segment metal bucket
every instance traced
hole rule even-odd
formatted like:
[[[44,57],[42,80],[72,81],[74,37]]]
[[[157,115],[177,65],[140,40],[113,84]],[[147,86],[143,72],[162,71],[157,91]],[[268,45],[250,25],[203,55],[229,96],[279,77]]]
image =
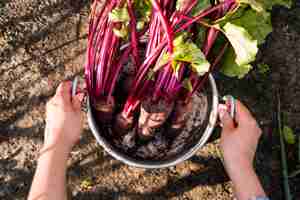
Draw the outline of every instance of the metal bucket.
[[[129,156],[114,147],[101,133],[99,128],[93,115],[91,104],[88,99],[87,104],[87,109],[88,123],[92,132],[96,139],[99,144],[112,156],[116,159],[130,166],[142,168],[153,169],[169,167],[173,166],[188,159],[194,155],[207,141],[212,133],[216,123],[217,119],[217,109],[219,101],[218,98],[218,93],[215,81],[212,75],[209,75],[209,84],[211,91],[212,96],[210,97],[209,101],[211,101],[211,110],[208,117],[208,121],[207,125],[203,134],[197,143],[188,150],[168,160],[157,161],[149,160],[139,160]]]

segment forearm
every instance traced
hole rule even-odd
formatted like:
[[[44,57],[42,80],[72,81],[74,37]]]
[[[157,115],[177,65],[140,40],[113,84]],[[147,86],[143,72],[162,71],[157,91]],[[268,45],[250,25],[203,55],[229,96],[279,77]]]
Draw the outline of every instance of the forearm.
[[[54,199],[59,200],[67,200],[66,185],[66,178],[67,162],[69,151],[67,148],[61,147],[57,147],[53,146],[48,148],[43,148],[39,157],[38,164],[28,199],[31,200],[36,200],[41,199],[46,200],[50,200]]]
[[[238,169],[232,166],[226,166],[226,169],[233,183],[235,195],[238,200],[249,200],[254,197],[265,197],[266,195],[256,174],[254,168],[253,168],[251,163],[244,162],[246,163],[238,164],[239,168]]]

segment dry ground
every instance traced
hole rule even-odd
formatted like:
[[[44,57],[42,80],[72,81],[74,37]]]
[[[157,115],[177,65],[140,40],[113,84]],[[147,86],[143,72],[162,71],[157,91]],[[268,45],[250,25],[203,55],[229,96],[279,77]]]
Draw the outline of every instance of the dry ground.
[[[38,152],[42,144],[44,125],[44,105],[53,94],[55,88],[62,80],[71,79],[76,75],[83,75],[84,54],[86,47],[86,32],[90,1],[86,0],[43,0],[39,1],[31,0],[1,0],[0,5],[0,151],[0,199],[26,199],[35,168]],[[190,160],[172,168],[157,170],[144,170],[131,168],[115,160],[105,153],[102,148],[98,146],[86,125],[83,137],[72,153],[68,175],[69,186],[73,199],[204,199],[232,199],[232,188],[220,161],[220,152],[218,146],[218,130],[216,130],[214,136],[209,143]],[[256,168],[265,188],[273,199],[282,199],[280,167],[278,155],[278,139],[274,130],[272,132],[272,115],[274,108],[274,100],[273,95],[275,90],[280,90],[282,95],[283,107],[288,119],[289,125],[300,133],[300,94],[299,90],[300,62],[300,4],[294,6],[291,10],[279,7],[273,10],[273,18],[274,32],[269,36],[257,59],[257,63],[265,63],[270,65],[271,69],[268,73],[262,74],[256,69],[245,79],[241,81],[232,80],[216,74],[217,81],[222,94],[231,93],[245,101],[252,110],[264,130],[264,134],[261,140],[256,160]],[[295,194],[300,192],[296,185],[300,183],[296,176],[292,189]]]

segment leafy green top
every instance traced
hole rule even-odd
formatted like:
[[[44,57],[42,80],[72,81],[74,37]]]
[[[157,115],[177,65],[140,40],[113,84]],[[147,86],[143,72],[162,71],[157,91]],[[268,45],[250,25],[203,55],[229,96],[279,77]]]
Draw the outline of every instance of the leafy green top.
[[[112,10],[109,14],[109,20],[116,23],[121,23],[121,24],[120,28],[114,28],[113,31],[116,36],[122,38],[124,38],[128,37],[129,29],[128,31],[128,26],[130,19],[130,17],[128,11],[126,3],[123,7],[118,7]]]
[[[216,27],[223,31],[223,32],[231,43],[232,47],[227,50],[222,61],[222,67],[221,71],[226,75],[233,77],[243,78],[251,69],[252,67],[250,63],[254,61],[258,50],[258,45],[264,43],[265,39],[270,32],[272,32],[272,27],[269,10],[275,5],[277,4],[289,7],[291,6],[292,0],[238,0],[239,7],[222,18],[214,23],[215,27]]]
[[[171,60],[172,60],[172,65],[173,69],[177,75],[177,73],[181,65],[179,64],[182,62],[191,64],[190,65],[191,69],[195,72],[200,76],[204,75],[205,73],[209,71],[210,64],[206,59],[204,55],[200,49],[193,42],[189,41],[185,41],[185,34],[183,34],[177,37],[176,37],[173,43],[174,45],[174,49]],[[159,63],[159,66],[162,66],[166,64],[170,59],[169,53],[165,53]]]

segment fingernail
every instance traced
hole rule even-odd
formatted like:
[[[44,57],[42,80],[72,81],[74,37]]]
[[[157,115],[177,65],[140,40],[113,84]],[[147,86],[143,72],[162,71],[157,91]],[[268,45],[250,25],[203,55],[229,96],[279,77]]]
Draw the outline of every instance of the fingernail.
[[[76,95],[79,101],[82,102],[84,97],[84,94],[82,93],[80,93]]]
[[[219,108],[219,115],[220,119],[224,119],[223,118],[225,114],[226,110],[222,108]]]
[[[221,119],[224,117],[225,113],[226,111],[227,113],[227,106],[223,104],[220,104],[218,108],[220,120]]]

